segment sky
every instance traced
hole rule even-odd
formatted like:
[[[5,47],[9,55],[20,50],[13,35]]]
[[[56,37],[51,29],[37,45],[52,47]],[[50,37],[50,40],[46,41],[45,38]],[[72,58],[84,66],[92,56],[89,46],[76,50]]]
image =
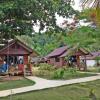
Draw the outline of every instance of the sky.
[[[67,19],[65,18],[63,18],[63,17],[56,14],[57,21],[56,22],[58,26],[62,26],[62,23],[65,22],[63,21]],[[81,1],[79,0],[74,0],[75,4],[74,2],[74,5],[71,6],[76,10],[81,11],[82,10],[79,2]],[[39,25],[38,27],[39,24],[36,25],[32,27],[35,29],[36,32],[40,31],[39,30]],[[80,25],[85,26],[89,25],[91,23],[85,23],[82,21],[80,21]],[[73,22],[73,19],[66,18],[68,19],[66,20],[70,23]],[[46,30],[45,28],[43,32],[47,31]]]
[[[56,22],[58,26],[62,26],[62,23],[65,22],[63,21],[67,19],[65,18],[63,18],[63,17],[56,14],[57,21]],[[81,11],[80,2],[79,4],[80,0],[74,0],[75,3],[73,3],[75,4],[71,6],[76,10]],[[70,23],[73,22],[73,19],[69,19],[68,17],[67,21]]]
[[[82,7],[80,5],[80,0],[74,0],[75,4],[74,2],[74,6],[73,4],[72,6],[75,10],[82,11]],[[56,15],[57,19],[57,24],[58,26],[62,26],[62,24],[64,21],[65,19],[66,21],[66,18],[61,17],[63,16]],[[82,26],[87,26],[91,24],[92,23],[87,22],[87,23],[83,21],[85,20],[82,20],[78,23]],[[71,23],[73,22],[73,19],[71,18],[67,18],[67,19],[68,22]]]
[[[80,2],[79,4],[80,0],[73,0],[75,1],[75,5],[71,6],[76,10],[77,10],[81,11]]]

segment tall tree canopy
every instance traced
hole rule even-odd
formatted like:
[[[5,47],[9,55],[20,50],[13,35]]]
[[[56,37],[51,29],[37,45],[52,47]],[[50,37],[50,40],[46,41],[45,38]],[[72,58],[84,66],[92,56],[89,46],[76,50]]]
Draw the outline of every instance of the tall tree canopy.
[[[52,35],[47,34],[43,34],[39,35],[40,34],[35,34],[33,35],[35,36],[31,37],[24,35],[16,37],[21,40],[21,41],[25,43],[32,48],[34,48],[41,56],[44,55],[42,56],[46,55],[56,48],[64,45],[71,46],[73,47],[74,46],[77,44],[80,45],[78,46],[86,49],[90,51],[96,51],[100,50],[100,28],[94,28],[87,26],[89,27],[85,26],[82,26],[84,27],[77,28],[70,36],[66,35],[68,36],[63,36],[62,33],[55,33],[57,34],[53,33]]]
[[[37,23],[38,20],[40,23],[40,30],[43,30],[45,26],[48,26],[48,30],[52,29],[56,31],[60,30],[59,29],[57,25],[56,26],[56,22],[55,13],[56,13],[65,17],[69,17],[76,13],[75,12],[71,6],[71,4],[72,0],[0,0],[0,37],[3,38],[8,38],[9,35],[12,36],[16,35],[31,34],[33,30],[33,25]]]
[[[81,3],[83,8],[87,8],[88,7],[89,8],[90,7],[94,8],[95,16],[97,25],[100,26],[100,0],[80,0],[80,4]]]

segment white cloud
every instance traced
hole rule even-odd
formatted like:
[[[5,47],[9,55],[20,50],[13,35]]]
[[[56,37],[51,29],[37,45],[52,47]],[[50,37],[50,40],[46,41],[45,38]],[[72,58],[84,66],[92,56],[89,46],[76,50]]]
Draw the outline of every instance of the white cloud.
[[[62,25],[62,23],[66,20],[67,20],[69,24],[75,21],[71,18],[62,18],[64,17],[57,15],[59,14],[55,14],[57,21],[56,19],[56,24],[60,27],[65,27],[67,27],[63,25],[63,26]],[[73,0],[75,1],[74,5],[71,6],[76,10],[81,11],[82,9],[82,7],[80,5],[80,0]],[[87,23],[83,21],[81,21],[80,20],[79,25],[83,26],[87,26],[91,24],[89,23]],[[39,32],[39,27],[40,29],[39,24],[39,22],[37,25],[33,26],[33,29],[37,32]],[[45,32],[46,31],[46,27],[45,29],[41,32]]]
[[[82,7],[80,5],[80,0],[74,0],[75,4],[71,6],[76,10],[81,11],[82,9]]]

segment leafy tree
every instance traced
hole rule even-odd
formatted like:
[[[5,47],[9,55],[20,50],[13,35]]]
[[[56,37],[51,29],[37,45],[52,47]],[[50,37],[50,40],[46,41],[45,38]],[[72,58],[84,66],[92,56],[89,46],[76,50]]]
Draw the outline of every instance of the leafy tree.
[[[83,25],[83,27],[76,29],[71,36],[64,37],[64,41],[66,41],[66,44],[75,45],[78,43],[80,47],[82,47],[88,49],[90,51],[96,51],[100,49],[100,45],[99,47],[100,41],[99,42],[100,38],[100,34],[99,33],[100,29],[98,28],[94,29],[96,28],[92,28],[88,26],[89,27],[86,26],[85,28]]]
[[[73,30],[73,34],[64,36],[64,35],[61,34],[63,33],[59,33],[45,34],[47,33],[43,34],[39,35],[40,34],[34,34],[34,36],[30,38],[31,37],[26,36],[22,36],[20,37],[21,39],[19,40],[22,40],[26,42],[27,44],[28,42],[28,45],[35,49],[40,55],[44,56],[46,55],[56,48],[57,48],[64,45],[75,47],[75,45],[77,49],[77,45],[75,44],[78,44],[78,47],[81,47],[86,49],[90,51],[96,51],[100,50],[100,33],[99,35],[100,29],[98,28],[92,28],[88,26],[87,28],[87,26],[85,27],[77,28],[74,32]]]
[[[71,0],[0,0],[0,37],[3,38],[14,37],[16,35],[21,35],[26,34],[31,35],[31,34],[33,31],[33,25],[37,23],[38,20],[40,23],[40,27],[39,31],[43,30],[45,26],[49,27],[47,29],[49,32],[51,28],[52,29],[55,31],[62,31],[62,29],[61,29],[56,25],[56,21],[55,14],[56,13],[63,16],[64,17],[68,17],[74,14],[75,12],[71,6],[71,4],[70,6]]]

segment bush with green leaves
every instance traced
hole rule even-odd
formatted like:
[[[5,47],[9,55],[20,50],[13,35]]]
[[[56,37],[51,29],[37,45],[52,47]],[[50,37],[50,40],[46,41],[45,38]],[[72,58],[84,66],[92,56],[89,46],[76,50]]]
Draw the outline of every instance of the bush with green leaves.
[[[98,72],[100,72],[100,68],[98,68]]]
[[[44,70],[40,70],[34,73],[36,74],[34,75],[39,76],[45,76],[49,74],[49,71]]]
[[[64,69],[60,68],[56,70],[55,70],[52,75],[52,78],[57,79],[63,78],[64,73]]]
[[[50,71],[55,69],[55,67],[46,63],[41,63],[39,66],[39,70],[46,70]]]
[[[74,74],[77,72],[76,68],[67,68],[67,70],[65,70],[69,73]]]

